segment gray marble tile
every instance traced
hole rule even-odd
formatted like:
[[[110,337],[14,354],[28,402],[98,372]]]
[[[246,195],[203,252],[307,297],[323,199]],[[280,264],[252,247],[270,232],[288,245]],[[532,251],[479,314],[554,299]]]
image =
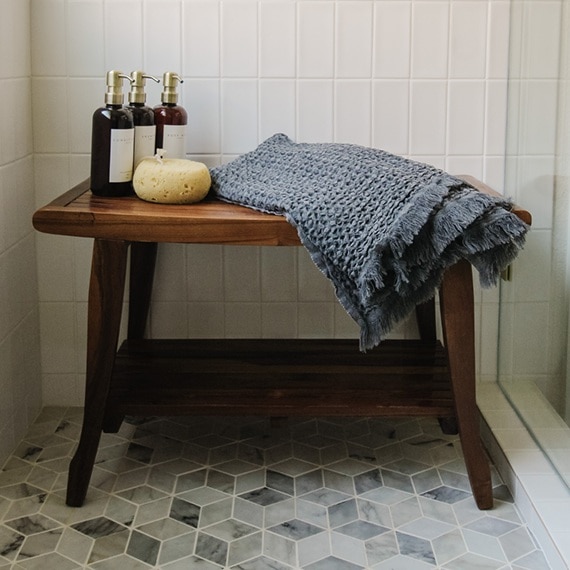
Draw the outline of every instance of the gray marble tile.
[[[267,488],[263,488],[240,495],[242,499],[250,501],[262,506],[272,505],[279,502],[287,500],[289,496],[277,491]]]
[[[173,498],[172,505],[170,512],[170,517],[176,520],[184,523],[194,528],[198,527],[200,512],[200,507],[177,498]]]
[[[127,549],[127,554],[152,566],[156,564],[161,543],[156,539],[148,536],[135,530],[131,533]]]
[[[323,528],[298,520],[291,520],[282,524],[269,528],[270,531],[292,540],[301,540],[319,533],[324,532]]]
[[[396,532],[396,536],[401,554],[405,556],[431,564],[435,565],[436,563],[435,556],[430,542],[426,540],[400,532]]]
[[[42,415],[0,473],[0,565],[12,570],[58,568],[108,569],[215,570],[327,570],[365,568],[369,570],[423,570],[437,567],[443,570],[472,570],[476,568],[547,570],[543,553],[538,550],[502,481],[493,473],[495,508],[485,514],[476,508],[469,487],[457,437],[442,436],[435,419],[295,418],[273,426],[264,418],[146,418],[124,422],[117,434],[103,434],[86,504],[78,510],[64,504],[69,445],[74,445],[80,430],[81,413],[63,408]]]

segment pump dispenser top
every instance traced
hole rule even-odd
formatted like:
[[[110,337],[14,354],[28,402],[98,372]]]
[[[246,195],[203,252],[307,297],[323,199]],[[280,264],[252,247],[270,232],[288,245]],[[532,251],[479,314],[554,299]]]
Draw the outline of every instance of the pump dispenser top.
[[[178,82],[183,84],[183,81],[179,75],[175,73],[171,72],[165,72],[163,76],[163,90],[161,94],[161,99],[162,103],[175,104],[178,102],[178,94],[177,90]]]
[[[131,88],[128,99],[129,103],[142,104],[146,103],[146,95],[145,91],[146,79],[151,79],[156,82],[161,82],[158,78],[147,74],[142,71],[133,71],[130,76],[131,84]]]
[[[106,77],[107,90],[105,94],[105,105],[111,105],[118,106],[122,105],[124,101],[123,86],[123,79],[132,80],[129,76],[124,74],[119,71],[108,71]]]
[[[124,96],[122,91],[123,79],[131,80],[130,77],[118,71],[108,71],[106,78],[105,106],[98,109],[94,112],[92,120],[91,171],[90,187],[93,193],[100,196],[123,196],[132,192],[131,184],[133,171],[134,128],[133,116],[130,110],[123,107]]]
[[[128,107],[131,111],[133,116],[135,132],[134,153],[133,164],[135,168],[143,158],[154,155],[155,151],[156,129],[154,119],[154,110],[146,105],[146,95],[145,91],[146,79],[150,79],[158,83],[159,79],[142,71],[133,71],[130,76],[131,86],[128,97],[129,102]]]
[[[162,104],[154,107],[154,116],[156,127],[156,148],[164,150],[167,158],[185,158],[185,135],[187,120],[187,115],[186,111],[182,106],[178,105],[178,98],[177,87],[179,83],[183,83],[182,79],[177,73],[171,72],[165,72],[163,75],[163,90],[161,94],[161,98]]]

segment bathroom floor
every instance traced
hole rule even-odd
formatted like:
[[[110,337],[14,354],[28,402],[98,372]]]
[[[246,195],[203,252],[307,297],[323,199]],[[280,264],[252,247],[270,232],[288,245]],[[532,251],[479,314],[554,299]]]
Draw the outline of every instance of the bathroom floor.
[[[81,408],[46,408],[0,473],[0,568],[58,570],[81,568],[134,570],[153,568],[168,570],[202,570],[226,568],[248,570],[286,569],[327,570],[388,569],[414,570],[437,568],[452,570],[492,569],[541,570],[550,568],[495,471],[494,476],[495,509],[479,512],[472,498],[457,436],[443,436],[435,419],[294,419],[273,421],[257,418],[135,418],[125,421],[119,433],[103,435],[87,500],[82,508],[65,507],[66,471],[81,427]]]

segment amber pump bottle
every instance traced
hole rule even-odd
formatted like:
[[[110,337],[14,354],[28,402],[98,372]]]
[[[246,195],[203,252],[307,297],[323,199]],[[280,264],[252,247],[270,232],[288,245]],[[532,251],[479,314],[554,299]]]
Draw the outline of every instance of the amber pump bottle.
[[[185,109],[177,104],[178,100],[177,85],[183,81],[178,74],[171,72],[166,72],[163,76],[163,90],[161,94],[161,105],[154,107],[154,116],[156,127],[156,148],[165,149],[165,158],[185,158],[185,134],[187,122],[187,114]]]
[[[91,175],[91,191],[98,196],[114,197],[127,195],[132,192],[133,159],[134,139],[134,125],[131,111],[123,107],[124,96],[122,91],[123,79],[131,80],[128,76],[118,71],[109,71],[106,76],[107,90],[105,96],[105,106],[98,109],[94,112],[92,120]]]
[[[130,76],[131,86],[128,97],[128,104],[127,108],[132,112],[135,132],[133,169],[135,169],[142,158],[154,155],[155,151],[156,126],[154,120],[154,112],[152,108],[146,105],[146,96],[145,89],[146,79],[150,79],[158,83],[160,80],[153,76],[145,74],[143,71],[133,71]]]

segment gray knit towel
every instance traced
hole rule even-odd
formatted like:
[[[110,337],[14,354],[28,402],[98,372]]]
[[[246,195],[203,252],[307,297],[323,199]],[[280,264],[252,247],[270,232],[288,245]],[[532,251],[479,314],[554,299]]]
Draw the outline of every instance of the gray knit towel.
[[[295,143],[283,134],[276,134],[248,153],[227,164],[211,170],[213,192],[222,200],[246,206],[263,212],[282,215],[294,226],[316,265],[333,282],[338,300],[360,327],[360,349],[365,350],[376,346],[395,324],[409,314],[417,304],[432,297],[440,283],[445,269],[461,259],[466,259],[479,271],[481,284],[486,287],[496,284],[501,272],[516,256],[523,245],[528,226],[511,212],[512,203],[479,192],[465,182],[429,165],[416,162],[380,150],[349,144],[317,143]]]

